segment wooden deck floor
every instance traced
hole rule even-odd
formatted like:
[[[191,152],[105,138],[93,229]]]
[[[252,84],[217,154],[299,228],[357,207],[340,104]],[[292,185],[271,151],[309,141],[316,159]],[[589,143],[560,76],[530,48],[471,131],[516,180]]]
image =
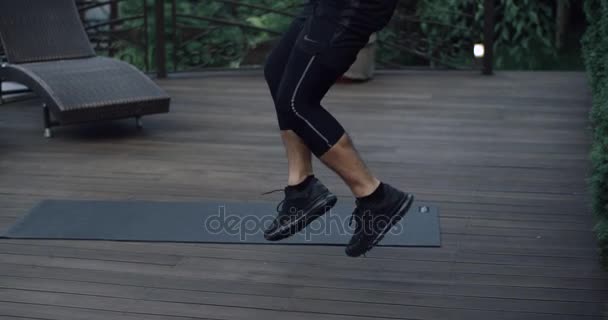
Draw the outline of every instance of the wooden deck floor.
[[[437,203],[441,208],[443,248],[377,248],[365,259],[348,259],[340,248],[228,245],[160,244],[69,241],[0,241],[0,319],[440,319],[587,320],[608,318],[608,273],[601,270],[595,248],[585,177],[588,171],[589,138],[587,117],[590,100],[584,73],[500,73],[492,78],[466,72],[407,72],[382,74],[370,84],[336,86],[325,103],[350,131],[370,167],[386,181],[416,193],[419,199]],[[43,198],[82,199],[196,200],[202,198],[276,201],[279,196],[261,197],[260,192],[283,187],[286,163],[277,133],[273,108],[260,74],[256,73],[187,75],[159,82],[174,97],[172,114],[145,118],[145,131],[137,133],[131,120],[57,129],[55,139],[42,139],[39,102],[32,100],[0,106],[0,227],[7,227]],[[317,164],[318,176],[346,201],[352,201],[346,189],[334,175]]]

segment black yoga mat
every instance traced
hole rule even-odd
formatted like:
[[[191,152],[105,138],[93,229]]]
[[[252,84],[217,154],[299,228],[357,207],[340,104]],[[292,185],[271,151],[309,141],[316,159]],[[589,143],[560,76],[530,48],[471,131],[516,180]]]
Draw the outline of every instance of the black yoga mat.
[[[349,223],[353,205],[338,205],[298,234],[279,242],[268,242],[263,237],[264,226],[270,223],[276,212],[276,204],[255,202],[222,202],[218,201],[196,202],[107,201],[84,201],[46,200],[39,203],[25,216],[2,234],[2,238],[37,239],[67,239],[133,241],[150,242],[176,242],[262,244],[325,245],[345,245],[350,238],[352,230]],[[437,208],[423,203],[415,203],[401,222],[395,226],[379,245],[383,246],[440,246],[440,232],[438,212]]]

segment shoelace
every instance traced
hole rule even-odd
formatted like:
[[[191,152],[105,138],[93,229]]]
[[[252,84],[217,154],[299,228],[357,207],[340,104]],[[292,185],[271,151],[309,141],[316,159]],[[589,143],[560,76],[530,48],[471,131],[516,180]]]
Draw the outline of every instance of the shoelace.
[[[349,222],[349,226],[351,226],[352,228],[353,222],[354,221],[356,216],[358,216],[358,210],[356,207],[351,215]]]
[[[267,195],[275,193],[284,191],[284,189],[274,189],[276,190],[272,190],[267,192],[262,193],[261,195]]]
[[[288,199],[283,199],[283,200],[279,202],[276,208],[276,210],[279,214],[280,213],[282,209],[282,205],[283,205],[287,202],[286,200]],[[283,189],[277,189],[262,193],[261,195],[267,195],[279,192],[283,192],[285,190]],[[290,207],[290,211],[292,211],[291,209],[295,209]],[[293,214],[294,212],[289,212]]]
[[[283,189],[277,189],[262,193],[261,195],[267,195],[279,192],[283,192],[285,190]],[[280,213],[281,212],[281,208],[284,203],[285,203],[285,199],[281,201],[277,204],[276,211]]]

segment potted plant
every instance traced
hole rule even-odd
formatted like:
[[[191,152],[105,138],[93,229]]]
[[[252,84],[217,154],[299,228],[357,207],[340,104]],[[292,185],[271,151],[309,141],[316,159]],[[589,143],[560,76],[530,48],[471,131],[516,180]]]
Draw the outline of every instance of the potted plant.
[[[359,52],[356,60],[351,67],[343,76],[343,80],[358,81],[367,81],[371,79],[375,70],[375,60],[377,44],[377,36],[375,33],[371,35],[367,45]]]

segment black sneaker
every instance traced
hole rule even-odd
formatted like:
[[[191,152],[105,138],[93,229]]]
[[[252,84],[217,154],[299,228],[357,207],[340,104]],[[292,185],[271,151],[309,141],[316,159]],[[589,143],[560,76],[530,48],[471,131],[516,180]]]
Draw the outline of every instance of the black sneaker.
[[[277,209],[278,214],[270,226],[264,232],[265,239],[271,241],[278,241],[286,238],[302,230],[316,219],[330,210],[337,203],[337,197],[333,194],[317,179],[313,178],[314,179],[304,191],[298,191],[291,187],[284,188],[285,199],[278,204]]]
[[[364,254],[369,251],[380,242],[393,226],[399,222],[403,216],[407,213],[413,202],[415,196],[403,192],[396,189],[387,184],[383,184],[384,190],[383,201],[376,203],[363,203],[357,200],[357,206],[351,218],[351,223],[355,220],[356,226],[353,235],[345,250],[346,254],[351,257],[357,257]]]

